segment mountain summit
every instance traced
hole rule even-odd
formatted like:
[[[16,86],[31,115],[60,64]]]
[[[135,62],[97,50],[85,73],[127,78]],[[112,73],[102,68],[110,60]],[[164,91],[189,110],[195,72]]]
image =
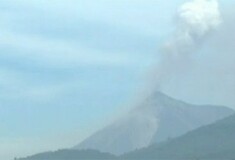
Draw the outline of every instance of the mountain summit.
[[[192,130],[205,125],[209,124],[226,117],[234,113],[233,110],[226,107],[219,106],[205,105],[195,105],[189,104],[184,102],[170,97],[160,92],[156,92],[149,97],[141,104],[132,110],[126,115],[121,118],[114,123],[102,129],[86,139],[81,143],[74,147],[74,149],[94,149],[99,151],[112,153],[118,155],[141,148],[146,147],[154,143],[162,142],[167,140],[173,138],[180,136]]]

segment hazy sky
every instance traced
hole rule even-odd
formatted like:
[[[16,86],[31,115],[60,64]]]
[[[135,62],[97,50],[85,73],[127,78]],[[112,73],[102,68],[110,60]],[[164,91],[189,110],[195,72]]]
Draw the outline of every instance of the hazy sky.
[[[7,160],[15,156],[22,156],[42,151],[73,146],[92,133],[129,109],[135,98],[146,83],[152,80],[148,77],[159,60],[159,48],[164,42],[174,29],[174,20],[177,9],[185,0],[69,0],[0,0],[0,127],[0,159]],[[235,37],[233,12],[229,6],[234,6],[234,0],[219,0],[224,22],[220,29],[211,35],[191,61],[189,67],[186,71],[170,80],[163,89],[166,93],[189,102],[201,104],[206,103],[227,105],[235,108],[235,87],[234,62],[235,58],[234,49]]]

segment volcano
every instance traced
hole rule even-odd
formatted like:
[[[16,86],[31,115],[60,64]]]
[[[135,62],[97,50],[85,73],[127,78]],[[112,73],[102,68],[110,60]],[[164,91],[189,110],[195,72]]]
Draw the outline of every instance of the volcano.
[[[118,155],[138,149],[143,148],[155,143],[163,142],[182,135],[190,131],[205,125],[207,125],[231,115],[235,112],[231,109],[223,106],[205,105],[195,105],[184,102],[170,97],[163,93],[159,92],[156,92],[150,96],[120,119],[117,120],[112,124],[106,127],[95,133],[73,148],[74,149],[93,149],[98,150],[102,152],[108,152],[113,154]]]

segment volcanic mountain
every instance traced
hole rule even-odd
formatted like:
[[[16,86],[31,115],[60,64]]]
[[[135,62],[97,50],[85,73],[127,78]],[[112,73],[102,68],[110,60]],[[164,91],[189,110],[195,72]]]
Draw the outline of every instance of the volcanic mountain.
[[[155,143],[163,142],[182,135],[190,131],[205,125],[207,125],[233,114],[235,112],[231,109],[226,107],[221,106],[205,105],[193,105],[170,97],[160,92],[156,92],[146,99],[143,103],[136,107],[127,114],[112,124],[102,129],[86,139],[81,143],[74,147],[73,149],[93,149],[98,150],[102,152],[108,152],[113,154],[118,155],[148,146]]]

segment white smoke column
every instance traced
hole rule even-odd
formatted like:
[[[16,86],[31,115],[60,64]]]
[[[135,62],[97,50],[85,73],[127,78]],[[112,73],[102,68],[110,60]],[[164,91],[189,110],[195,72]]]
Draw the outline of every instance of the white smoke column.
[[[157,77],[154,78],[157,84],[157,89],[161,89],[163,83],[169,79],[173,75],[178,73],[176,72],[181,72],[185,68],[187,68],[187,62],[188,58],[197,51],[200,47],[200,45],[211,31],[215,30],[219,26],[222,21],[217,0],[195,0],[188,2],[184,3],[177,11],[177,25],[174,33],[170,39],[166,42],[162,48],[162,60],[160,65],[157,70]]]

